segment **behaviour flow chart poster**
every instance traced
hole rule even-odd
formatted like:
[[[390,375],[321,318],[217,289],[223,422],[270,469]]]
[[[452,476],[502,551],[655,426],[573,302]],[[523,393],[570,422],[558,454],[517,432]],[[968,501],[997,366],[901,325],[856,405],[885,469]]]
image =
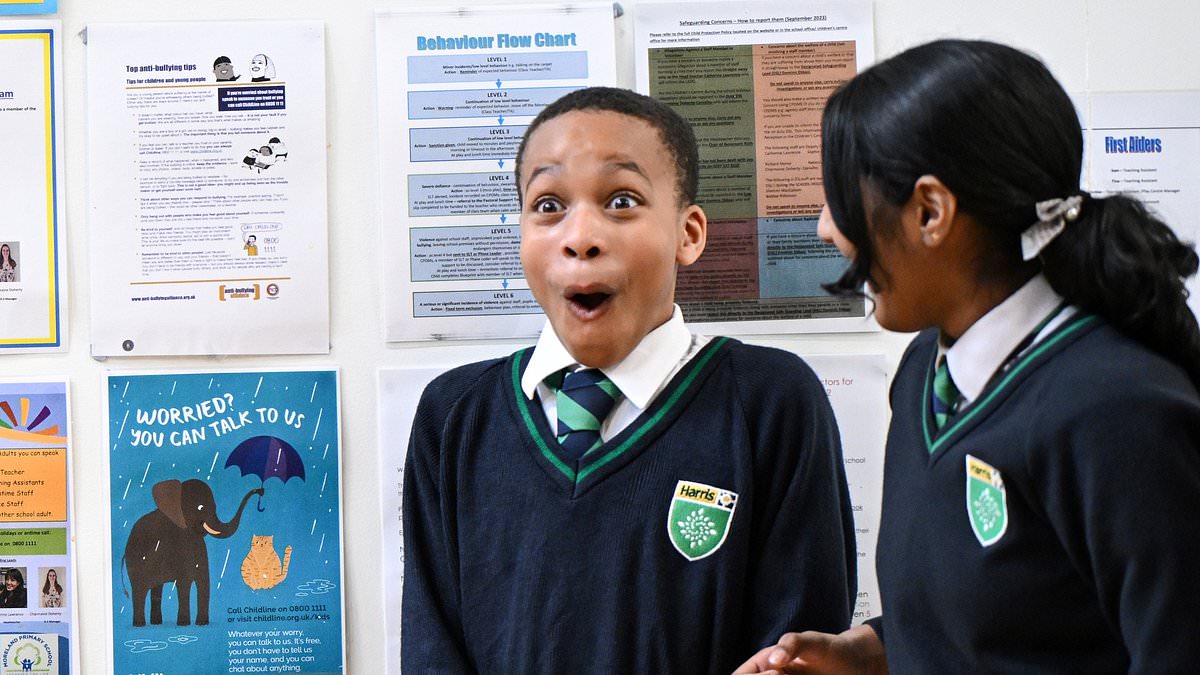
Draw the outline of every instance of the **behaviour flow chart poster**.
[[[114,675],[149,673],[209,675],[231,673],[304,673],[314,675],[344,672],[339,404],[336,370],[267,370],[263,371],[109,375],[107,379],[108,458],[110,506],[112,657]]]
[[[1090,182],[1089,189],[1099,195],[1125,193],[1140,199],[1174,229],[1181,239],[1192,243],[1200,240],[1200,91],[1126,93],[1097,93],[1090,96],[1090,123],[1085,131]],[[1192,311],[1200,315],[1200,280],[1193,276],[1187,283]]]
[[[4,206],[4,216],[0,221],[0,352],[62,351],[65,347],[64,217],[60,22],[4,21],[0,23],[0,57],[7,66],[0,87],[0,142],[9,161],[0,162],[0,201]]]
[[[74,546],[71,462],[69,447],[67,384],[63,381],[38,382],[0,380],[0,581],[0,673],[78,673],[76,579],[73,552]]]
[[[303,21],[94,24],[87,27],[88,164],[91,279],[91,348],[94,356],[139,355],[326,353],[329,348],[328,255],[326,189],[324,30],[321,22]]]
[[[889,417],[887,398],[885,358],[881,355],[822,355],[804,357],[825,387],[841,429],[843,453],[854,515],[858,556],[858,592],[852,620],[856,625],[882,612],[874,566],[875,550],[880,516],[883,469],[883,449]],[[413,417],[425,386],[448,368],[427,368],[380,369],[378,383],[381,512],[383,516],[380,544],[385,552],[382,571],[387,673],[400,672],[401,618],[400,612],[403,580],[403,528],[401,510],[404,464]]]
[[[512,170],[517,149],[528,123],[548,104],[576,88],[615,83],[613,4],[586,2],[568,5],[482,6],[379,11],[376,18],[381,175],[381,201],[386,337],[388,341],[535,336],[545,320],[524,279],[519,258],[519,209]]]
[[[699,203],[709,216],[708,246],[698,262],[680,271],[677,299],[691,325],[708,334],[818,332],[876,330],[862,298],[831,298],[820,285],[837,279],[847,266],[836,249],[820,241],[815,230],[824,201],[820,161],[820,119],[826,98],[838,85],[868,66],[874,55],[871,3],[865,0],[843,2],[644,2],[637,4],[635,30],[637,88],[670,104],[692,123],[700,148],[701,172]]]

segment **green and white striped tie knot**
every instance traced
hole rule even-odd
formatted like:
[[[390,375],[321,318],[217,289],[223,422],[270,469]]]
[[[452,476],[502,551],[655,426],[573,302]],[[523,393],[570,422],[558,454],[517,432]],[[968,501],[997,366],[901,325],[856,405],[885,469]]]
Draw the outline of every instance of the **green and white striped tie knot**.
[[[942,356],[939,360],[934,374],[931,401],[936,430],[940,430],[950,418],[955,414],[957,407],[961,400],[961,394],[951,378],[946,357]]]

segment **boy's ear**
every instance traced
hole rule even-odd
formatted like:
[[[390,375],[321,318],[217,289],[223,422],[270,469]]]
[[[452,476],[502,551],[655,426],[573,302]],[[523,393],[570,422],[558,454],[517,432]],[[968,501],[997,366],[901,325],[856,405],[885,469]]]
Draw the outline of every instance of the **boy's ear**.
[[[688,266],[697,260],[705,248],[707,233],[707,217],[703,210],[700,206],[693,204],[684,209],[681,217],[682,221],[682,229],[676,254],[676,262],[682,266]]]
[[[957,196],[936,176],[926,174],[918,178],[914,185],[913,193],[906,210],[910,213],[915,225],[919,228],[921,241],[926,246],[937,247],[950,236],[957,213]]]

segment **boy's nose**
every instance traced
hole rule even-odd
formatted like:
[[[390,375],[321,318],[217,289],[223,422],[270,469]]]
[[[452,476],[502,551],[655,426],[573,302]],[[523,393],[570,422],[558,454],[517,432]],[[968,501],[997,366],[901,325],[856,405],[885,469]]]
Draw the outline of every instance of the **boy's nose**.
[[[597,220],[599,216],[586,208],[576,208],[571,211],[566,218],[563,243],[563,254],[568,257],[590,259],[599,256],[603,249],[602,234]]]

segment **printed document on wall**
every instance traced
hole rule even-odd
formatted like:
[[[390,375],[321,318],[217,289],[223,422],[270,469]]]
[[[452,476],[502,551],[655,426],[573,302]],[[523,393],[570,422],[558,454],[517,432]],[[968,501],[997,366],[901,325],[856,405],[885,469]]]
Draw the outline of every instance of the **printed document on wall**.
[[[525,281],[519,258],[519,209],[513,174],[515,155],[527,125],[545,106],[570,91],[593,85],[615,84],[615,60],[613,4],[586,2],[568,5],[472,6],[379,11],[376,21],[381,176],[380,205],[384,268],[385,336],[388,341],[535,336],[545,320]]]
[[[442,368],[381,369],[378,374],[378,392],[380,503],[383,523],[380,540],[381,549],[385,552],[379,576],[383,592],[386,673],[400,673],[401,615],[404,553],[401,508],[405,461],[413,419],[422,393],[429,383],[448,369]],[[398,556],[391,553],[400,551]]]
[[[0,139],[7,161],[0,162],[0,201],[5,211],[0,223],[0,352],[63,351],[66,313],[65,303],[63,154],[60,22],[4,21],[0,23],[0,58],[7,65],[0,86]]]
[[[113,674],[211,675],[242,673],[295,673],[325,675],[344,672],[344,629],[342,556],[340,419],[337,370],[269,370],[248,371],[166,372],[106,377],[109,544],[112,669]]]
[[[0,589],[0,673],[57,673],[67,675],[79,672],[79,643],[76,637],[78,578],[74,561],[73,501],[67,382],[2,380],[0,384],[0,498],[0,575],[4,582]]]
[[[821,380],[833,408],[841,435],[844,462],[854,518],[857,550],[858,590],[853,611],[853,624],[857,625],[881,613],[882,607],[874,561],[881,514],[884,448],[890,417],[888,405],[885,359],[882,355],[817,355],[803,357]]]
[[[680,270],[677,300],[695,331],[712,334],[773,333],[877,330],[863,298],[833,298],[821,286],[841,276],[847,264],[835,248],[820,241],[815,228],[824,203],[820,158],[820,120],[825,101],[834,88],[868,66],[874,59],[871,2],[864,0],[841,2],[639,2],[635,25],[637,89],[669,103],[692,123],[701,153],[699,202],[709,217],[707,248],[697,263]]]
[[[1181,239],[1190,242],[1200,241],[1200,91],[1176,91],[1170,92],[1120,93],[1097,93],[1090,97],[1090,122],[1086,131],[1089,163],[1089,189],[1099,196],[1115,193],[1125,193],[1138,198],[1170,226]],[[1193,277],[1186,282],[1190,295],[1189,304],[1194,313],[1200,314],[1200,279]]]
[[[326,186],[324,28],[314,21],[94,24],[87,27],[89,249],[91,264],[91,347],[93,356],[218,354],[327,353],[329,348],[329,320]]]

